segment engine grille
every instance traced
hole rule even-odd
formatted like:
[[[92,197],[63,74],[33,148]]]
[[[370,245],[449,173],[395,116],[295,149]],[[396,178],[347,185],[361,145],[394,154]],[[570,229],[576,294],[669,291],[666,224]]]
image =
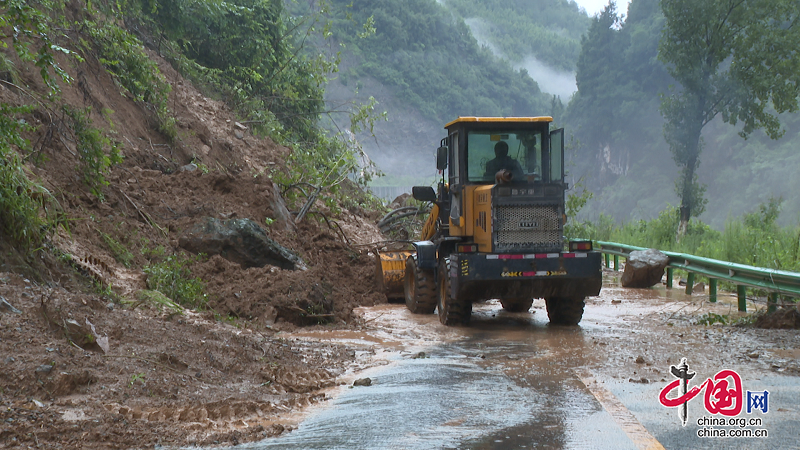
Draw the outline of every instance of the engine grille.
[[[546,252],[558,252],[562,250],[563,242],[563,233],[558,205],[537,205],[529,206],[495,206],[494,241],[495,251],[523,251]]]

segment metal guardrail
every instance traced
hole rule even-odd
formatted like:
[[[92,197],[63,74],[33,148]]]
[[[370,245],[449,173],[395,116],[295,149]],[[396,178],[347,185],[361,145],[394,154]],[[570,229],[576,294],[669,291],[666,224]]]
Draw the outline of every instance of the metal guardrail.
[[[688,254],[662,251],[670,259],[667,268],[667,287],[671,288],[673,279],[672,272],[675,268],[688,271],[686,287],[686,293],[690,295],[694,284],[694,275],[699,274],[709,278],[709,301],[716,302],[717,296],[717,280],[723,280],[737,285],[738,305],[739,311],[746,311],[746,291],[748,287],[761,289],[769,292],[768,305],[768,311],[775,311],[779,295],[797,298],[800,297],[800,273],[771,269],[762,268],[696,256]],[[606,267],[610,267],[609,255],[614,255],[614,271],[619,269],[619,256],[627,258],[631,251],[647,250],[645,248],[610,242],[596,241],[596,249],[604,254]]]

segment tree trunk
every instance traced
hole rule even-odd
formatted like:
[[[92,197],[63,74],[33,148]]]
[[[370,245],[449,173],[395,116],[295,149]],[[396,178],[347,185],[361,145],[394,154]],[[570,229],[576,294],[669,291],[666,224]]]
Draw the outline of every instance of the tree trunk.
[[[691,133],[687,140],[687,153],[689,156],[686,161],[682,174],[680,217],[676,238],[678,243],[688,230],[688,224],[696,205],[701,200],[695,197],[700,193],[694,189],[694,181],[695,171],[699,163],[700,144],[701,128],[687,130],[687,133]]]

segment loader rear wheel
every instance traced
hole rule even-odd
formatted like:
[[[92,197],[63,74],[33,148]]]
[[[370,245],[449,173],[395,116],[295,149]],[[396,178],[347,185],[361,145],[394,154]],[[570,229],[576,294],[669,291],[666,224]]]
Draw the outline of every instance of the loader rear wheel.
[[[437,296],[434,275],[434,271],[421,269],[417,265],[416,255],[407,258],[406,263],[404,281],[404,288],[405,302],[408,309],[415,314],[431,314],[435,311],[437,304]]]
[[[545,299],[548,316],[551,324],[558,325],[576,325],[581,321],[584,310],[585,303],[583,298],[555,297]]]
[[[500,302],[504,310],[517,313],[520,312],[527,312],[531,307],[534,299],[528,298],[513,298],[511,299],[501,299]]]
[[[441,323],[448,326],[467,325],[470,319],[472,308],[472,303],[461,298],[451,299],[450,265],[449,257],[441,260],[439,267],[438,288],[438,315]]]

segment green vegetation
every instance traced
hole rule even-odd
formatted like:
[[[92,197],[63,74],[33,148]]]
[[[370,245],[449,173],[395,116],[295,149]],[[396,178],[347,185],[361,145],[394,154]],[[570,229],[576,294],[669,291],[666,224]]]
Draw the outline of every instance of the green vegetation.
[[[679,252],[721,260],[760,267],[792,271],[800,271],[800,224],[793,227],[781,227],[776,224],[783,200],[779,198],[772,198],[738,220],[729,218],[723,231],[716,231],[706,224],[696,219],[690,220],[686,234],[678,243],[675,238],[678,229],[680,213],[679,208],[671,206],[663,211],[657,218],[648,221],[640,220],[621,224],[617,224],[611,217],[603,215],[596,221],[582,223],[578,233],[573,235],[599,240],[618,242],[636,246]]]
[[[118,149],[118,143],[113,142],[98,129],[92,126],[91,116],[91,108],[77,109],[65,104],[61,109],[70,120],[72,129],[75,136],[76,148],[81,161],[81,170],[84,181],[94,195],[101,199],[103,198],[102,187],[108,185],[104,175],[109,171],[111,166],[122,162],[122,157]]]
[[[143,270],[147,275],[147,285],[149,289],[157,291],[181,305],[196,309],[202,309],[206,304],[208,300],[204,284],[199,278],[193,277],[188,266],[194,262],[194,258],[188,258],[177,254],[167,256],[161,260],[145,266]]]
[[[168,95],[171,88],[159,70],[155,62],[148,57],[140,41],[135,37],[112,21],[93,21],[87,19],[77,25],[78,30],[91,38],[91,44],[82,41],[85,58],[92,54],[97,54],[100,62],[116,77],[122,87],[136,101],[142,104],[156,116],[158,130],[173,140],[176,134],[175,120],[168,108]]]
[[[701,136],[703,128],[717,116],[731,124],[743,123],[740,135],[745,138],[755,130],[763,128],[770,138],[776,139],[783,134],[777,114],[797,111],[800,92],[800,77],[797,73],[800,59],[795,50],[800,43],[800,31],[796,25],[800,17],[796,2],[792,0],[759,0],[732,4],[726,0],[662,0],[660,4],[666,20],[657,55],[680,86],[662,100],[661,109],[666,121],[664,132],[674,159],[681,172],[675,187],[681,200],[680,235],[684,235],[689,218],[704,211],[704,186],[698,182],[696,174],[703,142]]]
[[[740,27],[735,41],[722,37],[710,43],[723,52],[709,58],[725,61],[715,79],[728,80],[728,84],[709,87],[707,92],[718,100],[720,111],[733,106],[732,100],[745,98],[751,104],[740,110],[709,114],[702,129],[703,166],[691,165],[696,169],[690,178],[685,166],[677,167],[664,134],[664,121],[659,112],[662,96],[679,98],[684,92],[679,81],[670,74],[677,66],[659,61],[659,44],[667,20],[661,8],[661,4],[676,5],[685,3],[692,8],[705,8],[717,2],[686,2],[650,0],[632,0],[624,21],[615,9],[610,7],[594,19],[583,41],[577,68],[578,91],[568,106],[564,122],[579,144],[568,163],[570,173],[576,178],[583,177],[586,185],[594,194],[582,215],[598,223],[601,211],[618,223],[654,218],[669,204],[681,204],[681,192],[687,187],[688,196],[698,200],[691,206],[692,214],[717,229],[724,229],[728,217],[738,217],[771,196],[784,196],[783,214],[778,221],[785,226],[793,222],[800,211],[800,198],[790,194],[800,188],[794,173],[800,161],[796,149],[800,142],[800,115],[784,113],[778,116],[787,132],[781,140],[773,141],[767,133],[749,128],[739,113],[746,114],[746,108],[757,107],[771,90],[780,85],[789,101],[761,112],[771,114],[788,106],[794,96],[789,91],[797,87],[797,71],[786,71],[794,63],[789,57],[773,73],[756,75],[771,66],[756,64],[755,59],[771,53],[766,51],[735,51],[738,64],[728,65],[722,53],[740,45],[752,45],[757,49],[762,37],[775,38],[774,51],[784,48],[789,35],[781,35],[772,22],[748,31]],[[692,9],[694,16],[677,22],[679,26],[697,25],[701,21],[723,16]],[[677,56],[690,51],[697,53],[699,49],[672,35],[669,42],[679,43]],[[757,21],[761,11],[755,10],[753,14],[729,16],[732,21]],[[751,97],[746,97],[744,87],[747,78],[757,81]],[[682,132],[690,129],[687,112],[682,117],[688,120],[677,126]],[[767,22],[778,17],[782,3],[777,2],[775,15],[769,12]],[[775,85],[776,77],[788,75],[790,82]],[[749,2],[748,7],[760,8],[770,2]],[[743,141],[739,134],[747,129],[753,132]],[[722,120],[735,117],[739,124],[731,125]],[[796,36],[798,26],[785,26]],[[698,56],[689,58],[691,63],[705,60]],[[678,137],[677,129],[668,136]]]
[[[185,309],[159,291],[155,290],[141,290],[136,293],[137,302],[130,301],[124,302],[134,305],[131,307],[135,308],[139,305],[145,303],[151,305],[159,310],[166,309],[171,313],[178,314],[183,314],[184,310]]]
[[[25,168],[21,154],[26,154],[30,149],[30,143],[22,134],[34,130],[22,116],[32,112],[34,108],[30,106],[16,106],[0,102],[0,235],[25,250],[36,249],[56,226],[65,224],[64,218],[54,212],[53,198],[43,187],[31,180]],[[49,95],[58,94],[58,86],[50,71],[63,81],[68,81],[70,76],[55,62],[53,51],[72,53],[53,42],[52,37],[60,34],[51,32],[49,18],[31,6],[28,2],[20,0],[0,0],[0,47],[7,48],[10,37],[17,56],[24,62],[32,62],[39,70],[40,75],[49,88]],[[18,75],[17,68],[4,53],[0,58],[0,82],[13,87]],[[36,41],[40,47],[35,51],[29,47]],[[4,33],[9,30],[13,32],[9,35]]]
[[[30,145],[21,135],[22,130],[31,129],[23,122],[19,122],[15,119],[18,115],[29,113],[32,107],[13,107],[6,104],[0,104],[0,236],[6,237],[26,250],[37,247],[43,241],[48,231],[55,227],[57,223],[54,218],[41,216],[40,211],[44,201],[49,201],[49,195],[43,187],[31,181],[19,155],[11,146],[26,150]]]
[[[463,20],[457,20],[442,6],[433,0],[409,0],[401,6],[389,0],[331,0],[332,25],[330,29],[335,39],[346,45],[347,54],[358,60],[357,66],[351,66],[339,81],[347,83],[350,78],[373,77],[396,91],[395,95],[416,108],[430,119],[443,123],[461,115],[509,116],[514,115],[543,115],[549,111],[550,99],[542,94],[537,84],[523,71],[515,71],[507,61],[494,57],[488,49],[479,47]],[[376,32],[361,38],[364,23],[372,24]]]
[[[700,316],[696,319],[696,323],[700,325],[704,325],[709,326],[719,323],[723,325],[727,324],[730,318],[729,316],[725,315],[721,315],[714,313],[707,313]]]
[[[586,15],[581,13],[577,4],[564,1],[540,0],[446,0],[445,5],[454,10],[465,19],[478,20],[480,31],[484,31],[479,38],[486,38],[510,60],[518,62],[531,55],[553,68],[568,71],[573,71],[581,48],[581,36],[588,28],[590,20]],[[473,25],[473,34],[478,34]]]
[[[123,264],[126,268],[130,268],[132,263],[134,260],[134,255],[126,246],[107,234],[99,231],[99,233],[104,242],[111,252],[117,262]]]

